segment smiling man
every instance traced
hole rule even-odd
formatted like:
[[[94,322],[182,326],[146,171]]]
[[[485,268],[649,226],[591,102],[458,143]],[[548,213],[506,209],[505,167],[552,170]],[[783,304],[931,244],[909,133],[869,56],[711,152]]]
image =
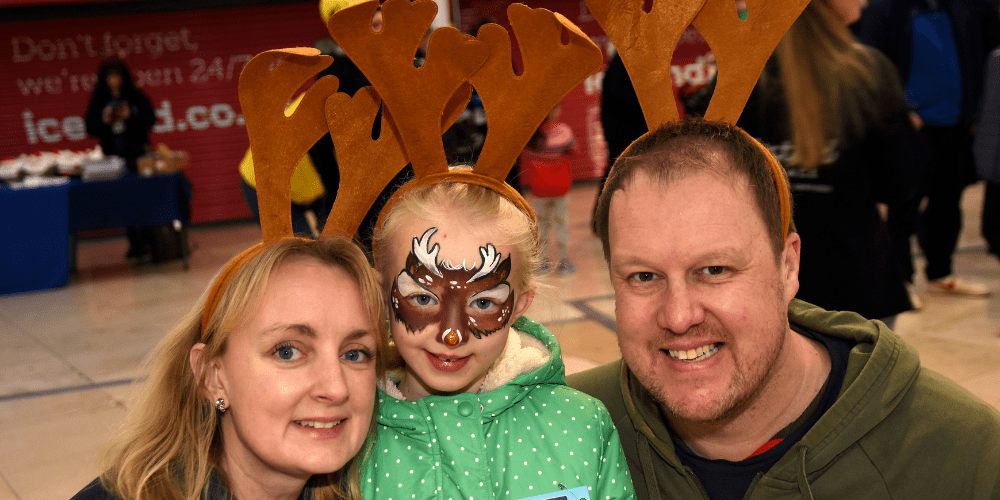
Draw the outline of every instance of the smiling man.
[[[1000,414],[955,384],[921,367],[915,350],[882,325],[852,313],[828,312],[795,299],[802,241],[782,215],[781,194],[788,189],[783,177],[775,180],[766,150],[739,128],[723,123],[696,120],[670,124],[639,138],[616,162],[599,201],[597,223],[615,292],[618,339],[624,359],[571,377],[568,383],[603,400],[615,419],[639,498],[996,498],[1000,493]]]

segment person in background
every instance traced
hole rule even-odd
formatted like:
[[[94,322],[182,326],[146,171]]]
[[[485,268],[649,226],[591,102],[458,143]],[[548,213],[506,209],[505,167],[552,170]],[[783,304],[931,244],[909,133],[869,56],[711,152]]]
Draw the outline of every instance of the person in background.
[[[204,499],[360,500],[359,466],[374,437],[375,381],[383,372],[385,305],[377,278],[364,253],[349,239],[284,239],[260,251],[236,270],[212,311],[207,291],[177,328],[167,335],[147,360],[152,370],[142,385],[141,397],[129,410],[121,432],[103,461],[104,474],[80,491],[72,500]]]
[[[827,311],[796,299],[800,253],[806,251],[791,221],[784,173],[767,150],[740,128],[720,122],[689,120],[662,126],[633,143],[614,166],[599,205],[599,231],[614,290],[618,341],[624,359],[568,377],[570,385],[604,401],[619,431],[638,498],[719,499],[829,498],[994,499],[1000,490],[1000,412],[941,375],[921,367],[917,351],[879,321],[867,320],[855,313]]]
[[[137,173],[137,159],[150,150],[149,133],[156,121],[155,111],[150,100],[143,91],[136,87],[129,68],[122,59],[110,59],[100,63],[95,87],[88,104],[85,121],[87,134],[97,139],[105,155],[122,157],[129,173]],[[151,256],[150,243],[139,227],[128,227],[126,231],[128,242],[127,259],[140,260]]]
[[[906,279],[898,267],[890,234],[876,204],[885,203],[894,212],[919,200],[925,187],[920,181],[925,168],[917,136],[893,66],[884,55],[857,42],[847,26],[859,19],[861,7],[858,0],[817,0],[811,1],[782,39],[767,64],[737,124],[768,147],[788,173],[796,213],[795,222],[805,250],[800,261],[798,298],[830,310],[854,311],[869,319],[881,319],[891,328],[897,314],[911,309]]]
[[[864,10],[856,28],[859,39],[883,52],[896,67],[916,124],[928,153],[929,172],[926,208],[920,210],[921,198],[888,213],[888,223],[894,237],[899,264],[905,278],[913,283],[913,268],[910,239],[914,231],[927,262],[925,270],[929,291],[968,296],[986,296],[992,292],[988,286],[967,281],[954,274],[953,258],[962,226],[961,199],[965,187],[975,180],[971,148],[973,128],[979,104],[987,47],[983,29],[990,16],[987,2],[980,0],[873,0]]]
[[[560,113],[560,105],[556,105],[529,141],[521,155],[520,164],[535,199],[534,208],[537,216],[543,251],[542,262],[542,272],[548,271],[552,258],[558,258],[556,269],[559,274],[572,274],[576,269],[569,257],[568,223],[569,211],[569,193],[572,183],[572,178],[569,157],[573,150],[575,140],[573,132],[569,125],[558,120]],[[555,242],[549,238],[550,231],[555,233]]]

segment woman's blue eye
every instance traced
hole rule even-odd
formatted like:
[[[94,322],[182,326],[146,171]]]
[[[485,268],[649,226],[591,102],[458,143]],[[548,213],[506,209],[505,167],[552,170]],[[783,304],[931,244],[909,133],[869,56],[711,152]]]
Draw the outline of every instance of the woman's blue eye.
[[[372,356],[370,352],[364,349],[354,349],[347,352],[340,357],[343,359],[353,362],[361,362],[368,361]]]
[[[299,349],[287,344],[283,344],[276,347],[274,352],[276,356],[280,359],[284,361],[291,361],[297,358],[300,352]]]

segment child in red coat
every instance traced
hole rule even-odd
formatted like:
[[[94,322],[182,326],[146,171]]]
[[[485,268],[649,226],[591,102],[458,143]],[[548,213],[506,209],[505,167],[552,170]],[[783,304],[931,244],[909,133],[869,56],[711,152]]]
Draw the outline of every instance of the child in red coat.
[[[535,199],[534,208],[537,216],[542,243],[542,247],[546,253],[542,260],[544,270],[548,269],[552,251],[549,236],[550,230],[555,230],[556,252],[558,258],[557,271],[560,274],[572,273],[576,270],[568,255],[568,235],[567,230],[569,191],[572,181],[569,159],[575,140],[572,129],[566,124],[558,121],[561,106],[557,105],[541,125],[527,145],[521,156],[521,164],[526,183]]]

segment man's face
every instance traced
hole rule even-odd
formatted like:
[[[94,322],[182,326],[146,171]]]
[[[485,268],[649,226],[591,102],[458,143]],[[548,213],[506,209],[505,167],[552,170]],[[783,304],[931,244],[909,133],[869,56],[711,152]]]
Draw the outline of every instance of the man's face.
[[[741,411],[768,382],[771,370],[779,361],[783,345],[790,331],[787,321],[787,306],[797,291],[798,235],[791,234],[780,259],[776,261],[765,227],[744,180],[707,172],[697,172],[679,178],[667,186],[641,173],[612,197],[609,215],[610,273],[615,292],[618,335],[623,356],[642,384],[659,400],[672,418],[697,422],[717,422]]]

